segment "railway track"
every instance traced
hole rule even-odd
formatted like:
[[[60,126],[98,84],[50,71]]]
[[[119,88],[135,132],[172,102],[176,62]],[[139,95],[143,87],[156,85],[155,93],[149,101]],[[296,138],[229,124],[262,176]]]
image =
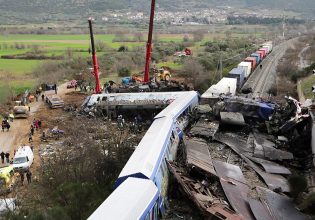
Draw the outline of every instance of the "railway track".
[[[254,97],[268,95],[268,90],[270,89],[274,82],[272,80],[273,77],[271,76],[276,76],[276,68],[279,61],[283,56],[285,52],[294,39],[290,40],[282,43],[274,48],[272,53],[263,60],[261,64],[262,64],[262,70],[258,67],[251,75],[244,85],[243,88],[252,88],[252,96]]]

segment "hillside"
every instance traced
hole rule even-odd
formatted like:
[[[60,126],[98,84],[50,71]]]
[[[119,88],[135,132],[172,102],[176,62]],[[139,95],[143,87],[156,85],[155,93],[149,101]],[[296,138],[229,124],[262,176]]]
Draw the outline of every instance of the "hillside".
[[[3,22],[8,24],[13,23],[21,23],[25,22],[40,23],[53,20],[74,20],[91,15],[99,15],[103,12],[110,10],[134,10],[147,12],[149,10],[150,0],[67,0],[29,0],[25,1],[17,0],[0,0],[0,18]],[[160,10],[176,11],[184,9],[188,9],[209,8],[217,6],[229,6],[237,8],[245,8],[243,7],[290,10],[302,13],[306,15],[313,15],[314,13],[312,9],[315,8],[315,0],[290,0],[289,2],[286,0],[224,0],[220,1],[216,0],[196,0],[192,1],[184,0],[156,0],[157,6]]]

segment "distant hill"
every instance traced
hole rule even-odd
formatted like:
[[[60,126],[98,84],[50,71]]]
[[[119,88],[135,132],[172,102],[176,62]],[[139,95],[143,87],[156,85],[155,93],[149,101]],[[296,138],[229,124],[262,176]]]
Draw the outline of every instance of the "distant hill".
[[[63,20],[76,19],[90,15],[90,14],[95,15],[108,10],[123,10],[127,9],[147,11],[149,10],[150,0],[8,0],[0,0],[0,19],[6,23],[11,22],[16,23],[23,22],[21,21],[40,23],[44,21],[55,20]],[[220,6],[229,6],[239,8],[249,7],[256,8],[277,9],[284,10],[282,9],[290,10],[314,16],[315,0],[156,0],[157,6],[163,10],[170,10],[174,11],[183,9],[200,8]]]

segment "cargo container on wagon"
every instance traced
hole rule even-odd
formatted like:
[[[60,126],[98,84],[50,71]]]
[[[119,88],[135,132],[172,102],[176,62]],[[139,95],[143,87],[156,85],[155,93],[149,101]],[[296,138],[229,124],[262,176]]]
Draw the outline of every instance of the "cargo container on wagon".
[[[252,57],[256,58],[256,63],[259,64],[260,62],[260,54],[254,53],[252,53],[251,56]]]
[[[245,78],[249,78],[247,77],[249,76],[251,72],[252,66],[251,62],[242,62],[238,64],[238,67],[244,69],[245,77]]]
[[[264,43],[262,46],[262,47],[267,46],[269,47],[270,53],[273,49],[273,43],[271,41]]]
[[[252,57],[248,57],[243,61],[247,62],[251,62],[252,64],[252,72],[256,67],[257,65],[256,58]]]
[[[237,89],[240,89],[243,84],[245,80],[245,72],[243,68],[237,67],[239,68],[234,68],[229,72],[227,77],[230,78],[236,78],[237,80]]]
[[[263,57],[266,57],[267,53],[267,49],[265,48],[260,48],[259,51],[263,52]]]
[[[267,50],[267,54],[271,53],[271,47],[268,45],[263,45],[262,48],[266,48]]]
[[[258,51],[260,50],[256,51],[255,53],[260,55],[260,60],[262,61],[264,57],[264,55],[263,51]]]

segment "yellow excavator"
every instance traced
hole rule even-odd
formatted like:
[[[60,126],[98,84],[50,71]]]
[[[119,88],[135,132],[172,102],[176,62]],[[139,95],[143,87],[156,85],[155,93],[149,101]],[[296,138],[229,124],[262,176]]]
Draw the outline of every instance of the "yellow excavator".
[[[158,69],[153,69],[153,73],[154,72],[157,79],[157,80],[164,81],[170,81],[171,75],[171,69],[168,67],[162,66],[164,67],[162,67]]]

